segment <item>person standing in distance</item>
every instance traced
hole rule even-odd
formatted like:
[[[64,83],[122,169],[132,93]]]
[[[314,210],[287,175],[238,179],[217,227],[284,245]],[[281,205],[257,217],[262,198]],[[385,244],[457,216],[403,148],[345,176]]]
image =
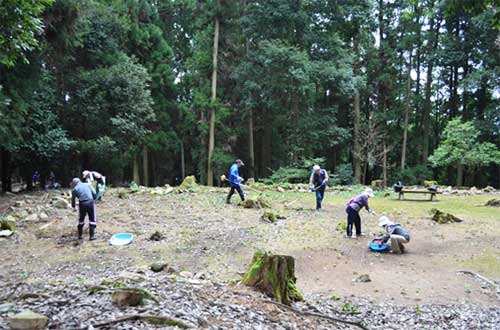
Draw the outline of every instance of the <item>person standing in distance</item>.
[[[229,176],[230,190],[226,200],[227,204],[231,204],[231,198],[235,191],[237,191],[242,201],[244,201],[245,200],[244,193],[240,185],[243,180],[243,179],[239,174],[239,168],[245,164],[239,159],[237,159],[230,168]]]
[[[322,202],[323,200],[327,182],[329,177],[327,171],[323,169],[321,169],[319,165],[314,165],[313,168],[312,174],[311,174],[309,183],[310,185],[311,191],[314,191],[316,195],[316,209],[317,211],[321,210],[322,206]]]

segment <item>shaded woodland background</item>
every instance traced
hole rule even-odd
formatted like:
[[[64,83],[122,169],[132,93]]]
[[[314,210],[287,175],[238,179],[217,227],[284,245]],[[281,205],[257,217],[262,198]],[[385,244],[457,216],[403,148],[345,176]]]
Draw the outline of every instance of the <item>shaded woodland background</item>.
[[[242,176],[273,181],[304,181],[313,163],[318,162],[334,173],[334,184],[366,183],[379,178],[390,184],[398,179],[413,185],[432,178],[442,184],[500,187],[500,22],[498,1],[378,0],[265,0],[158,1],[133,0],[4,0],[0,5],[0,135],[2,191],[10,191],[12,181],[24,179],[30,189],[32,172],[39,170],[43,182],[52,170],[63,185],[86,169],[101,171],[114,185],[133,180],[144,185],[172,184],[191,173],[204,183],[214,184],[236,157],[246,161]]]

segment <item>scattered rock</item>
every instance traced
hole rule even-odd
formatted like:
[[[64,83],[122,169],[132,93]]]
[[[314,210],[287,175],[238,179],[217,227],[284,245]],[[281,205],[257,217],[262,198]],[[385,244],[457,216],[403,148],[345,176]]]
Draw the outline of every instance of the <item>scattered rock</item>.
[[[24,207],[26,206],[26,202],[24,201],[16,201],[14,204],[15,207],[19,208]]]
[[[133,288],[121,288],[123,289],[118,289],[113,292],[112,297],[112,301],[115,305],[122,306],[136,306],[142,303],[145,297],[145,296],[142,290]]]
[[[370,276],[367,274],[363,274],[359,276],[355,279],[355,283],[356,282],[364,283],[371,282]]]
[[[197,186],[196,180],[195,176],[186,176],[183,181],[179,187],[181,193],[182,192],[187,191],[192,192],[196,190]]]
[[[6,229],[8,230],[0,230],[0,237],[10,237],[14,232],[10,230]]]
[[[488,187],[483,188],[483,192],[487,193],[491,193],[496,191],[496,189],[495,188],[491,186],[486,186]]]
[[[276,190],[279,192],[284,193],[285,191],[286,190],[282,187],[278,186]]]
[[[280,219],[285,219],[287,218],[283,216],[275,212],[276,211],[266,210],[268,211],[264,211],[263,215],[261,217],[262,220],[267,221],[273,223]]]
[[[154,272],[160,272],[164,270],[168,265],[169,264],[163,263],[154,263],[150,265],[150,269]]]
[[[263,208],[268,208],[270,207],[270,203],[261,195],[257,196],[259,197],[253,198],[248,198],[243,201],[242,201],[238,204],[242,206],[245,208],[258,208],[256,209]]]
[[[15,315],[9,319],[10,326],[12,330],[34,330],[45,329],[48,323],[48,319],[46,316],[29,311],[25,311]]]
[[[5,218],[1,220],[0,221],[0,230],[9,230],[13,232],[16,230],[16,221],[10,218]]]
[[[179,276],[186,278],[193,278],[194,276],[194,274],[188,271],[181,271],[179,274]]]
[[[436,222],[440,224],[443,224],[453,222],[462,222],[462,220],[451,214],[440,211],[437,209],[433,208],[430,212],[431,212],[431,220]]]
[[[70,207],[70,206],[69,202],[65,199],[61,198],[56,198],[52,203],[55,208],[62,209],[66,209]]]
[[[45,212],[41,212],[39,215],[39,219],[43,221],[45,221],[49,219],[48,215]]]
[[[163,234],[158,231],[155,231],[150,237],[149,239],[152,241],[160,241],[164,239],[164,238]]]
[[[486,202],[485,206],[496,207],[500,207],[500,199],[491,199]]]
[[[23,220],[28,221],[38,221],[39,219],[39,215],[35,213],[29,215]]]

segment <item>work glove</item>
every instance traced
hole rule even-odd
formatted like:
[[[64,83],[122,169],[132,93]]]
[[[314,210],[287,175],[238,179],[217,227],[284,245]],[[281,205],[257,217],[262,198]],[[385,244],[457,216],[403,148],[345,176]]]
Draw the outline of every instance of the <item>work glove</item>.
[[[383,242],[381,239],[378,243],[378,245],[380,248],[383,244]]]
[[[326,184],[326,179],[322,181],[321,186],[325,186]]]

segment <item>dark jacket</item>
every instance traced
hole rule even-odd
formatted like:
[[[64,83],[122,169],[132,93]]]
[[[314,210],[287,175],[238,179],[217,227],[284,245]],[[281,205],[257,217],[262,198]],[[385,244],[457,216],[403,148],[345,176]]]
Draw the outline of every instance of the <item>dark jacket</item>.
[[[391,235],[398,235],[403,236],[409,243],[410,239],[410,236],[408,232],[399,224],[395,224],[393,225],[389,225],[387,228],[387,233],[382,237],[382,241],[385,243],[389,240]]]

